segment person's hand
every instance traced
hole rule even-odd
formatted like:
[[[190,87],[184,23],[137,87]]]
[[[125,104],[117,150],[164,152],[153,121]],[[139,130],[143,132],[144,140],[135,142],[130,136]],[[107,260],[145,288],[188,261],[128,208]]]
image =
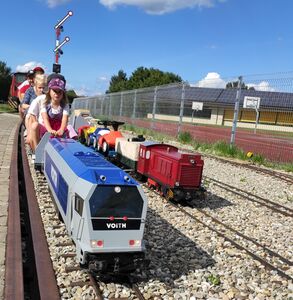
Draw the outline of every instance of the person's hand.
[[[57,135],[57,131],[52,129],[49,131],[51,135],[56,136]]]
[[[59,136],[63,136],[64,132],[65,131],[60,129],[55,133]]]

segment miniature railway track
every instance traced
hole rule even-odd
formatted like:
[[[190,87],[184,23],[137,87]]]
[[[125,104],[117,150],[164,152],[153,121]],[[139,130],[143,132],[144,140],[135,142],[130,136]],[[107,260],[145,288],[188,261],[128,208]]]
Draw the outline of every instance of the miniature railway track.
[[[87,271],[87,276],[88,274],[89,280],[87,281],[83,281],[71,282],[70,286],[81,286],[88,285],[92,286],[98,300],[102,300],[106,299],[103,295],[103,293],[101,287],[100,287],[102,282],[98,277],[89,271]],[[127,283],[125,283],[134,293],[136,297],[140,300],[144,300],[145,298],[141,292],[140,292],[139,288],[136,284],[132,282],[131,276],[126,276],[126,279]],[[66,268],[66,272],[77,271],[82,269],[78,266],[74,266],[72,267],[68,267]],[[123,297],[113,298],[113,297],[108,299],[113,300],[127,300],[128,298]],[[70,254],[68,254],[68,257],[70,257]]]
[[[195,209],[205,217],[208,218],[221,227],[221,229],[214,227],[206,222],[201,220],[200,218],[194,214],[189,212],[181,206],[165,199],[166,198],[161,198],[172,206],[179,210],[186,215],[196,222],[202,225],[226,240],[239,250],[244,251],[252,258],[260,263],[266,268],[272,271],[275,271],[279,276],[284,278],[288,280],[293,280],[293,278],[284,271],[287,270],[292,266],[293,266],[293,262],[273,251],[268,248],[255,240],[243,234],[239,231],[224,223],[201,209],[197,208]],[[274,258],[278,260],[281,267],[274,265],[274,262],[269,261],[254,253],[256,250],[251,250],[237,242],[239,239],[240,236],[245,243],[249,242],[260,249],[264,253],[264,257],[268,257]],[[234,234],[234,238],[228,237],[226,231],[230,231]],[[157,195],[161,196],[158,191],[154,191]],[[148,188],[145,184],[144,186]]]
[[[60,299],[55,276],[53,269],[41,218],[29,167],[25,149],[24,141],[22,137],[23,131],[20,123],[15,136],[15,143],[12,158],[10,185],[8,226],[7,251],[5,285],[5,299]],[[23,250],[22,245],[26,245]],[[48,289],[51,291],[48,295]]]
[[[265,198],[261,197],[249,192],[243,190],[236,187],[223,182],[212,178],[207,176],[203,177],[208,180],[220,188],[233,193],[237,195],[245,198],[245,200],[246,200],[257,203],[268,208],[277,213],[279,213],[285,216],[289,217],[293,217],[293,209],[290,208]]]
[[[106,298],[104,298],[99,286],[99,281],[96,276],[92,275],[94,274],[89,273],[91,285],[92,285],[99,300],[103,300]],[[134,283],[132,281],[130,276],[127,276],[127,280],[128,282],[126,284],[134,293],[136,297],[140,300],[145,300],[145,298],[140,291],[138,286]],[[121,297],[117,298],[109,298],[109,300],[126,300],[129,298],[127,297]]]
[[[212,159],[214,159],[223,163],[228,164],[239,167],[248,169],[263,174],[269,175],[276,178],[281,180],[290,184],[293,184],[293,175],[289,174],[287,174],[272,170],[259,167],[253,164],[245,163],[240,163],[238,162],[225,159],[211,155],[207,154],[201,154],[205,157],[208,157]]]
[[[19,191],[19,185],[14,183],[19,182],[18,167],[18,143],[20,132],[20,123],[17,129],[14,140],[15,145],[14,146],[12,155],[10,171],[9,202],[8,217],[7,240],[7,245],[5,284],[5,299],[24,299],[24,285],[22,263],[21,234],[20,214]]]
[[[224,231],[223,229],[219,230],[203,221],[194,215],[188,212],[183,208],[175,204],[171,203],[171,205],[178,207],[179,210],[191,218],[195,221],[201,224],[229,242],[238,249],[245,252],[255,260],[256,260],[269,269],[276,272],[278,275],[288,280],[293,280],[293,277],[287,274],[279,267],[272,264],[272,262],[266,260],[259,256],[254,253],[254,250],[251,250],[246,247],[242,246],[239,242],[235,242],[241,237],[244,240],[248,241],[252,243],[266,253],[264,256],[269,256],[277,258],[281,263],[283,269],[289,269],[293,264],[293,263],[284,257],[273,251],[269,249],[255,240],[245,235],[220,221],[209,214],[200,209],[197,210],[206,217],[210,218],[213,222],[226,229]],[[226,230],[232,232],[235,236],[235,238],[231,238],[225,235]]]

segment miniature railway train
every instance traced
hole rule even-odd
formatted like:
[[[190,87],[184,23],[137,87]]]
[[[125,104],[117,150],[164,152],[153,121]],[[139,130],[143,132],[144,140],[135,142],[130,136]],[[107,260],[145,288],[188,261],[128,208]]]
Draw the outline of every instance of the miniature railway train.
[[[98,121],[97,124],[105,127],[102,128],[96,125],[90,126],[87,122],[78,128],[79,140],[83,143],[106,156],[110,157],[115,164],[121,165],[136,172],[141,180],[146,180],[149,186],[154,188],[160,192],[166,199],[171,199],[177,202],[184,201],[189,201],[200,198],[204,198],[205,194],[205,190],[202,185],[202,175],[204,163],[199,153],[183,153],[175,146],[160,143],[147,141],[141,136],[127,139],[118,130],[118,126],[124,124],[123,122],[109,121]],[[107,126],[113,126],[114,130],[110,131]]]
[[[44,135],[35,152],[36,156],[34,162],[36,168],[41,167],[46,178],[57,209],[71,238],[76,246],[76,259],[83,266],[99,273],[116,274],[128,274],[138,269],[144,268],[146,264],[145,253],[145,244],[143,239],[147,210],[147,199],[139,183],[120,167],[122,165],[133,170],[152,187],[156,188],[166,198],[178,201],[185,200],[191,200],[203,194],[204,190],[201,185],[203,163],[200,154],[182,153],[174,146],[145,141],[142,137],[127,139],[117,130],[121,122],[101,121],[97,124],[104,126],[92,128],[87,120],[81,115],[70,117],[70,122],[79,134],[80,140],[93,148],[88,147],[75,140],[50,137],[49,133]],[[113,126],[114,132],[108,129],[109,124]],[[110,156],[112,163],[105,157]]]
[[[68,139],[51,138],[41,145],[43,149],[43,156],[42,167],[58,211],[76,247],[76,259],[84,267],[101,274],[128,274],[138,269],[143,268],[146,262],[145,257],[145,246],[143,238],[147,209],[147,200],[141,187],[135,180],[122,170],[108,161],[101,155],[86,147],[74,140]]]

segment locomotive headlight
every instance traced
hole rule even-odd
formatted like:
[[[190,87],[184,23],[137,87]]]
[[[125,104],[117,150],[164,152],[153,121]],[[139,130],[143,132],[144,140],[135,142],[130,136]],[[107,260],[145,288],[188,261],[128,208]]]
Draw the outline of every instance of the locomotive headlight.
[[[102,175],[100,175],[100,180],[102,181],[106,181],[106,176]]]
[[[130,178],[129,177],[125,175],[124,178],[125,181],[128,182],[130,181]]]
[[[104,241],[102,240],[91,240],[91,247],[94,248],[102,248],[104,245]]]
[[[134,247],[140,247],[141,245],[141,240],[129,240],[129,246]]]
[[[120,193],[121,191],[121,187],[117,186],[115,186],[114,190],[116,193]]]
[[[181,184],[179,182],[175,182],[175,186],[179,186]]]
[[[190,159],[190,163],[193,164],[196,162],[192,159]]]

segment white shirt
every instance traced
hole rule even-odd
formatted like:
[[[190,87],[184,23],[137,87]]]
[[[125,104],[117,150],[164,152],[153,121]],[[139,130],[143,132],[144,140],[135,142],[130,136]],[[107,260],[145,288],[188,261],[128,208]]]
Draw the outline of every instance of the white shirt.
[[[43,120],[40,113],[41,112],[41,108],[44,104],[44,103],[46,96],[47,95],[41,95],[37,97],[31,102],[30,107],[29,107],[27,115],[33,115],[37,118],[39,123],[43,124]]]

